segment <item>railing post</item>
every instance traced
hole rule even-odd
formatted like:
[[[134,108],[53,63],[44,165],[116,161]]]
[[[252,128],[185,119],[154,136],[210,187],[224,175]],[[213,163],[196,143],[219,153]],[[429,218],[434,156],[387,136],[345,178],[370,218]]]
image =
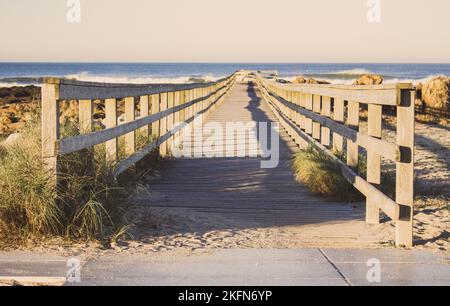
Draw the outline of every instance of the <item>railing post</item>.
[[[126,98],[125,99],[125,122],[131,122],[135,120],[135,101],[134,97],[128,97]],[[136,149],[136,135],[135,131],[134,131],[125,135],[125,152],[127,156],[129,156],[135,153]]]
[[[174,94],[174,106],[176,107],[180,105],[181,103],[181,94],[184,92],[180,91],[176,91]],[[180,122],[180,112],[182,111],[178,111],[174,113],[174,126],[177,126]],[[174,143],[177,143],[179,138],[180,132],[179,130],[174,136]]]
[[[347,125],[351,128],[357,131],[359,130],[359,102],[348,101]],[[348,139],[347,142],[347,165],[352,168],[356,170],[358,167],[358,144]]]
[[[322,106],[321,115],[327,118],[331,118],[331,98],[329,97],[323,96],[322,99]],[[321,144],[327,147],[331,146],[330,145],[330,129],[327,127],[322,127],[321,130]]]
[[[52,178],[56,187],[57,182],[58,166],[58,161],[57,142],[60,136],[59,105],[58,101],[59,99],[59,80],[53,79],[51,80],[46,80],[42,87],[41,118],[41,130],[42,152],[42,156],[44,163],[52,177]]]
[[[167,109],[172,109],[174,106],[175,96],[174,98],[175,93],[174,92],[170,92],[168,93],[167,104]],[[169,132],[173,129],[174,125],[174,115],[172,112],[171,114],[167,116],[167,131]],[[172,135],[167,141],[167,155],[171,155],[174,140]]]
[[[118,122],[117,111],[117,99],[105,99],[105,128],[107,129],[111,128],[116,127]],[[114,163],[117,162],[118,156],[118,138],[113,139],[106,142],[106,157],[109,161]]]
[[[401,161],[396,163],[396,201],[400,206],[400,217],[396,224],[396,245],[409,248],[413,246],[413,211],[414,189],[414,142],[415,120],[415,90],[401,90],[401,105],[397,107],[397,143],[401,149]]]
[[[339,123],[344,123],[344,100],[334,98],[334,103],[333,120]],[[335,132],[333,132],[333,149],[334,151],[342,153],[344,147],[343,136]]]
[[[94,120],[93,116],[94,112],[94,108],[93,101],[91,100],[79,100],[79,126],[80,134],[85,134],[90,133],[93,131],[94,125]]]
[[[159,113],[160,109],[160,101],[159,94],[154,94],[150,96],[151,108],[151,114],[155,114]],[[154,122],[153,121],[151,131],[152,129],[152,141],[153,141],[157,140],[160,136],[160,121],[158,120]]]
[[[311,94],[305,94],[305,108],[308,110],[312,111],[313,109],[313,95]],[[313,120],[309,118],[306,118],[305,121],[305,132],[310,135],[312,135],[313,131]]]
[[[368,104],[368,135],[377,138],[381,139],[382,133],[382,105]],[[373,185],[377,185],[381,184],[381,156],[369,149],[367,152],[367,181]],[[380,220],[380,212],[379,205],[369,196],[366,200],[366,222],[370,224],[379,224]]]
[[[149,106],[149,96],[147,95],[143,96],[142,97],[141,95],[139,104],[140,106],[140,117],[143,118],[148,116],[150,111]],[[149,126],[147,125],[141,128],[141,134],[142,132],[148,144],[149,136]]]
[[[168,94],[166,93],[161,93],[160,96],[160,110],[161,112],[167,110],[168,102]],[[166,117],[160,119],[160,137],[163,137],[167,132],[167,115]],[[160,145],[160,156],[162,157],[166,157],[167,155],[167,142],[164,142],[164,143]]]
[[[313,98],[313,111],[318,114],[322,113],[321,112],[321,96],[319,95],[314,95]],[[321,136],[321,127],[320,123],[316,122],[313,122],[313,128],[312,135],[315,140],[320,140]]]

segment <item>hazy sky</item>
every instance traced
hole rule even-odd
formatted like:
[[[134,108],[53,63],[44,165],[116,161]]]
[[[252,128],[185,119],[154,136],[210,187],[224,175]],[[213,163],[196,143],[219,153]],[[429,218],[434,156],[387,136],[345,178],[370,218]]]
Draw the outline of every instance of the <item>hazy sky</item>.
[[[433,62],[450,63],[450,0],[381,0],[381,23],[369,23],[367,19],[367,0],[108,0],[81,0],[81,23],[67,23],[67,0],[0,0],[0,61],[95,61],[148,62]]]

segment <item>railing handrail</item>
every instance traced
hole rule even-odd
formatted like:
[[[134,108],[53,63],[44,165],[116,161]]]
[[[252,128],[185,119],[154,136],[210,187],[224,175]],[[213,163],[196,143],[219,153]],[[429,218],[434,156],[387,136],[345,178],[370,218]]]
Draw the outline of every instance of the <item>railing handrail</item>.
[[[265,84],[279,87],[286,90],[297,91],[308,94],[312,94],[347,100],[356,101],[360,103],[395,106],[401,104],[400,97],[401,97],[400,92],[403,90],[413,90],[414,88],[413,84],[409,83],[399,83],[376,85],[345,85],[323,84],[285,84],[270,80],[261,79]]]
[[[161,93],[172,92],[195,89],[198,88],[205,88],[224,81],[235,75],[235,73],[227,77],[212,82],[183,84],[140,84],[118,83],[89,82],[63,78],[44,78],[42,83],[57,85],[59,97],[60,100],[72,100],[83,99],[87,100],[104,99],[109,99],[114,98],[118,99],[128,97],[149,95]]]

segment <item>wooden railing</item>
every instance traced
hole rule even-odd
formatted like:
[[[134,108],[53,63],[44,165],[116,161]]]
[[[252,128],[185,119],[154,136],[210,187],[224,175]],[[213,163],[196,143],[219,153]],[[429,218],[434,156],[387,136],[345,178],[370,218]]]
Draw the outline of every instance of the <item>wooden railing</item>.
[[[101,144],[106,142],[106,156],[115,166],[115,176],[119,175],[157,148],[162,156],[169,156],[172,145],[182,132],[184,126],[176,123],[183,123],[190,124],[196,115],[205,113],[214,105],[223,99],[235,81],[235,74],[216,82],[196,84],[162,85],[104,84],[52,78],[45,79],[42,90],[42,156],[46,164],[57,180],[58,172],[58,157],[65,155]],[[79,135],[72,137],[60,138],[60,102],[78,100],[79,114]],[[99,101],[104,107],[105,113],[104,128],[99,130],[94,128],[94,100]],[[142,132],[149,141],[142,149],[136,151],[136,131]],[[121,135],[125,137],[125,159],[118,161],[119,143],[118,139]],[[118,99],[124,100],[124,124],[118,124]],[[139,106],[138,119],[136,116],[136,97],[139,97]]]
[[[396,246],[412,247],[414,144],[414,110],[415,92],[412,84],[402,84],[367,86],[325,85],[306,85],[282,84],[258,77],[257,81],[265,98],[287,132],[301,146],[311,144],[321,149],[338,163],[345,178],[366,197],[366,222],[376,224],[380,222],[380,209],[396,223]],[[394,200],[381,191],[381,156],[396,163],[396,195]],[[396,144],[382,139],[382,106],[395,107],[397,119]],[[360,146],[367,151],[367,170],[366,179],[362,178],[357,172]],[[368,130],[365,134],[359,131],[360,119],[360,104],[366,104],[368,112]],[[345,151],[346,161],[337,158],[335,152]]]

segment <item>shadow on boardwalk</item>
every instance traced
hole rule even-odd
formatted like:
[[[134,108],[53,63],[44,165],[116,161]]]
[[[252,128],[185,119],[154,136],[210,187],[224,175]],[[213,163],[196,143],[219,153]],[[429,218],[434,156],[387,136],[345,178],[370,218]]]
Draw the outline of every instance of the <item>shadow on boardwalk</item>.
[[[175,159],[167,160],[161,164],[159,171],[162,175],[157,179],[149,177],[146,183],[151,194],[144,196],[138,201],[141,208],[150,207],[166,216],[166,226],[136,231],[135,237],[145,241],[154,241],[159,236],[179,237],[182,245],[192,239],[203,245],[213,244],[219,247],[226,247],[227,243],[242,246],[251,246],[255,243],[272,247],[293,245],[298,246],[320,245],[349,246],[379,246],[380,240],[369,230],[363,220],[364,212],[361,206],[355,207],[347,203],[338,203],[310,194],[307,188],[296,182],[290,167],[291,155],[297,148],[284,131],[280,131],[280,159],[278,167],[264,170],[260,166],[261,158],[219,158]],[[263,122],[275,121],[275,117],[261,99],[257,90],[252,83],[236,85],[225,101],[209,115],[206,122],[246,122],[250,121]],[[143,226],[154,223],[151,219],[156,217],[154,212],[145,220],[137,223]]]

